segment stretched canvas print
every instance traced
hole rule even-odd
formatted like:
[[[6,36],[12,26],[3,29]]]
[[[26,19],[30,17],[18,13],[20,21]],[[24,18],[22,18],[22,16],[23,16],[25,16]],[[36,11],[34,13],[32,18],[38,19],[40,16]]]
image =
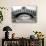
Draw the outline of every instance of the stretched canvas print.
[[[21,23],[36,23],[37,21],[37,7],[35,6],[13,6],[12,9],[12,22]]]

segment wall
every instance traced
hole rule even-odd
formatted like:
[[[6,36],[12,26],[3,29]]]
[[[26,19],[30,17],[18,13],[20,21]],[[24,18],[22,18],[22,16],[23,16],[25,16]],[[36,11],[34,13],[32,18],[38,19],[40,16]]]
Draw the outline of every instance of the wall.
[[[0,6],[3,6],[8,8],[8,12],[7,10],[2,10],[3,12],[4,19],[2,23],[0,23],[0,42],[0,46],[2,46],[1,43],[2,40],[1,39],[5,37],[4,36],[3,27],[9,25],[12,29],[13,31],[9,33],[12,34],[14,32],[16,33],[16,37],[23,37],[21,36],[25,37],[29,37],[32,33],[33,35],[33,30],[36,31],[40,31],[44,33],[45,37],[46,37],[46,7],[45,3],[46,5],[46,0],[0,0]],[[37,21],[38,19],[37,23],[24,23],[26,24],[22,23],[23,24],[19,23],[18,24],[16,23],[12,23],[11,14],[11,7],[16,5],[37,5],[38,9],[37,7],[38,11],[37,9]],[[46,38],[45,39],[45,46],[46,44]]]

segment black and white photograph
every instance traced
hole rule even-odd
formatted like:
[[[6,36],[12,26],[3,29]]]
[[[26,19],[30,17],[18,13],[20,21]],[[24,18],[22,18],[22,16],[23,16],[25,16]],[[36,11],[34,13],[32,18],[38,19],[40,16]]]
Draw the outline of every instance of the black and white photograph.
[[[12,9],[12,13],[11,11],[12,15],[12,22],[15,23],[36,23],[37,21],[37,7],[35,6],[13,6]]]

